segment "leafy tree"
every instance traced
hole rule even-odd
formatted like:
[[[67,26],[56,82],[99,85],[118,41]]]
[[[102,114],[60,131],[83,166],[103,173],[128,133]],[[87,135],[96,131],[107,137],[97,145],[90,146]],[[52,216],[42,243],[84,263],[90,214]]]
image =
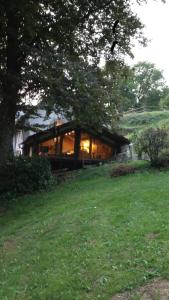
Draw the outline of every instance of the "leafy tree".
[[[115,61],[107,61],[101,73],[102,77],[103,78],[106,85],[107,97],[108,99],[112,99],[112,103],[114,108],[116,112],[116,117],[118,117],[123,111],[123,104],[125,103],[126,95],[125,90],[123,94],[121,87],[122,83],[120,82],[124,82],[126,77],[128,77],[130,73],[130,68],[123,63],[125,62]],[[126,99],[130,102],[132,100]],[[114,119],[114,114],[113,117]]]
[[[158,108],[162,92],[165,87],[165,81],[163,76],[162,71],[158,70],[153,63],[145,62],[140,62],[134,66],[134,83],[135,87],[134,92],[136,96],[137,105],[138,107],[151,108],[151,109]]]
[[[120,105],[120,111],[122,112],[134,109],[137,107],[136,89],[136,85],[134,80],[135,76],[133,69],[128,67],[128,69],[127,73],[125,77],[123,75],[119,82],[119,93],[121,96],[119,103]]]
[[[109,1],[85,0],[47,0],[22,0],[18,1],[14,0],[0,0],[0,24],[1,28],[0,35],[0,141],[0,163],[7,158],[12,155],[12,140],[15,127],[15,115],[18,110],[27,111],[31,108],[34,97],[38,97],[47,103],[50,99],[57,109],[70,112],[79,111],[79,106],[81,111],[87,101],[90,107],[95,95],[95,91],[87,87],[85,91],[85,77],[89,63],[94,72],[98,73],[97,66],[101,55],[105,55],[108,60],[110,57],[110,47],[112,43],[112,27],[115,20],[120,19],[120,24],[118,30],[118,47],[114,54],[114,59],[127,53],[131,56],[131,48],[130,41],[134,36],[141,39],[142,24],[135,14],[131,11],[130,0]],[[78,65],[84,70],[84,77],[82,82],[79,72],[79,80],[76,73]],[[102,109],[107,106],[102,104],[100,111],[97,104],[97,116],[103,115]],[[80,96],[73,102],[73,96]],[[81,101],[81,91],[83,91],[82,95],[83,101]],[[89,94],[86,98],[86,90]],[[69,94],[72,95],[69,102]],[[92,96],[90,97],[90,91],[92,91]]]
[[[151,110],[159,108],[159,104],[161,97],[165,97],[168,92],[168,87],[166,86],[164,78],[162,72],[156,68],[154,64],[147,62],[141,62],[137,64],[132,68],[129,68],[126,78],[123,77],[119,82],[119,92],[121,95],[121,111],[127,111],[133,109],[138,109],[142,108]]]

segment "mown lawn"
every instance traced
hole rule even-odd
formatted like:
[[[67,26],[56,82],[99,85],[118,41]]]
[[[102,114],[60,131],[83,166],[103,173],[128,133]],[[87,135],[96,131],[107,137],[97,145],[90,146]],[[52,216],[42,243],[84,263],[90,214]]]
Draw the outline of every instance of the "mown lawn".
[[[141,285],[155,277],[162,277],[169,278],[169,171],[162,172],[146,171],[125,177],[110,179],[108,167],[104,166],[80,172],[78,178],[58,186],[53,191],[25,197],[0,216],[0,299],[5,300],[37,299],[56,300],[77,300],[94,299],[108,300],[115,294]]]

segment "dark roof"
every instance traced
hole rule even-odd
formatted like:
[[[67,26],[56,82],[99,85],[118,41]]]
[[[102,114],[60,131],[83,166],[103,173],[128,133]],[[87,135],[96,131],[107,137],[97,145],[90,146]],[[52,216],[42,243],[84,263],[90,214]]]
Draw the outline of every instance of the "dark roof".
[[[110,131],[106,128],[102,128],[102,130],[98,130],[85,125],[78,125],[73,121],[71,121],[58,126],[55,126],[49,129],[42,131],[30,136],[25,140],[23,144],[26,145],[30,145],[34,143],[39,143],[66,133],[70,131],[76,130],[79,129],[83,130],[96,138],[98,138],[107,144],[112,145],[112,146],[115,144],[121,146],[125,145],[130,143],[128,139],[122,136],[117,134]]]

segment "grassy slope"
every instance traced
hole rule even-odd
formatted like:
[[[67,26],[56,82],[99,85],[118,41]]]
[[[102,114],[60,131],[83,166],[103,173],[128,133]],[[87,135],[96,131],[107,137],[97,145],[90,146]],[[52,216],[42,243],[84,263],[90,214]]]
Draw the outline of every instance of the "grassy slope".
[[[124,133],[128,132],[137,131],[141,129],[143,129],[147,126],[161,126],[161,125],[169,127],[169,111],[151,111],[153,112],[134,113],[127,114],[122,117],[119,123],[119,127],[124,131]]]
[[[169,181],[169,172],[145,172],[120,178],[110,179],[108,170],[110,167],[105,166],[83,171],[77,180],[61,185],[50,192],[26,197],[12,209],[8,210],[6,214],[0,218],[0,228],[1,232],[0,239],[0,299],[7,300],[20,299],[72,300],[97,299],[106,300],[111,298],[117,292],[135,287],[156,276],[169,277],[169,195],[168,191]]]

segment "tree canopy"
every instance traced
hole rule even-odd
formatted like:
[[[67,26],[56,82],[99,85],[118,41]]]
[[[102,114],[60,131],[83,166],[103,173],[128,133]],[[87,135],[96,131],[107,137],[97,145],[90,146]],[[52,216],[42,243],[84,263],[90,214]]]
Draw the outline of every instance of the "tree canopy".
[[[126,111],[132,109],[136,109],[138,108],[154,110],[159,108],[161,98],[166,96],[168,92],[168,88],[165,81],[162,71],[157,68],[153,63],[147,62],[139,62],[132,68],[128,67],[128,73],[126,77],[119,81],[119,93],[121,96],[121,101],[119,101],[119,107],[121,104],[121,110]]]

